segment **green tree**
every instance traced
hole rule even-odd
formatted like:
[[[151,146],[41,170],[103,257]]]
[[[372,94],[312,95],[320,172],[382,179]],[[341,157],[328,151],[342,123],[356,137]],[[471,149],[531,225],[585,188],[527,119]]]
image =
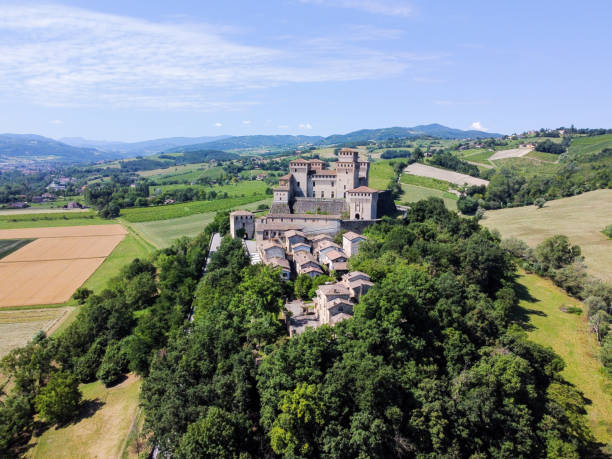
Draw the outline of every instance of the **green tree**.
[[[50,423],[62,423],[71,419],[77,414],[82,395],[79,389],[77,378],[69,372],[61,371],[52,374],[46,386],[41,389],[35,400],[35,407],[37,411],[43,419]]]
[[[93,294],[93,291],[85,287],[80,287],[73,293],[72,298],[76,300],[80,304],[84,304],[88,297],[92,294]]]
[[[96,377],[108,387],[118,380],[123,373],[128,369],[128,359],[126,354],[119,342],[112,342],[107,347],[101,363],[96,373]]]
[[[555,235],[541,242],[536,248],[536,257],[545,272],[554,269],[558,269],[573,263],[581,254],[580,246],[575,245],[571,245],[567,236],[561,235]]]
[[[309,299],[309,292],[312,287],[312,281],[311,277],[305,274],[299,274],[294,283],[294,291],[296,296],[302,299]]]
[[[540,197],[534,201],[534,204],[538,209],[543,208],[546,203],[546,201],[544,198]]]

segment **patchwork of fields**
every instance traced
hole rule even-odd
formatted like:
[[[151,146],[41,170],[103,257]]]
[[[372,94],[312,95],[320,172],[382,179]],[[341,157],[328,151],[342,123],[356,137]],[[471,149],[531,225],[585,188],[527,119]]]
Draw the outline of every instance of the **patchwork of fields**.
[[[35,240],[0,260],[0,307],[49,304],[56,304],[66,302],[75,290],[85,282],[97,269],[127,233],[121,225],[91,225],[93,226],[37,228],[0,230],[0,239],[13,239],[26,238]]]

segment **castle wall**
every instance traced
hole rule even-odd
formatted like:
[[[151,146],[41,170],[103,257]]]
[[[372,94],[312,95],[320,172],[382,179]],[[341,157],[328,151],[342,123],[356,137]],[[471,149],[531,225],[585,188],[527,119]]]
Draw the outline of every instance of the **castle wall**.
[[[377,201],[378,195],[377,193],[357,192],[358,193],[352,192],[348,196],[350,219],[353,220],[361,220],[363,219],[368,220],[375,219],[377,216]]]

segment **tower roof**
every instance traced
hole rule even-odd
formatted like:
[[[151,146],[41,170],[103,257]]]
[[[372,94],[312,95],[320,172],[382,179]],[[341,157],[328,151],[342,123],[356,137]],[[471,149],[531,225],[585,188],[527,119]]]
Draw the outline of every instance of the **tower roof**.
[[[350,190],[347,191],[347,193],[368,193],[372,194],[380,192],[377,190],[370,188],[366,186],[360,186],[360,187]]]

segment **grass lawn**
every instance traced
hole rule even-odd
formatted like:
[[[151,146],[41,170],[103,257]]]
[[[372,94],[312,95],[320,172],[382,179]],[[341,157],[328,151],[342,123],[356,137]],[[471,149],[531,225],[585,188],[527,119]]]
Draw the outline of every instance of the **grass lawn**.
[[[193,237],[199,234],[209,223],[213,221],[216,212],[207,212],[184,217],[166,220],[161,220],[148,222],[134,223],[125,222],[124,226],[132,229],[157,248],[164,248],[170,246],[174,240],[183,236]],[[239,209],[254,210],[261,204],[269,204],[271,199],[267,199],[240,206]]]
[[[236,208],[251,203],[262,200],[263,196],[246,196],[237,198],[220,199],[209,201],[194,201],[169,205],[122,209],[121,216],[127,221],[133,223],[152,221],[173,219],[206,212],[213,212]]]
[[[114,387],[107,388],[99,381],[93,383],[81,385],[83,396],[83,404],[78,422],[72,423],[64,427],[52,427],[47,430],[39,437],[34,437],[31,442],[32,447],[25,456],[32,458],[79,458],[83,457],[114,458],[120,458],[126,448],[131,425],[138,415],[138,402],[141,380],[131,374],[126,380]]]
[[[370,167],[369,180],[369,186],[374,189],[385,190],[390,180],[394,178],[395,174],[392,167],[391,160],[380,160],[372,163]]]
[[[609,282],[612,282],[612,240],[608,238],[601,232],[604,227],[609,224],[612,213],[612,189],[594,191],[571,197],[547,202],[542,210],[532,206],[503,209],[486,212],[485,217],[481,222],[485,227],[499,229],[503,237],[517,237],[533,247],[545,239],[557,234],[565,234],[573,244],[581,246],[588,270],[591,274]]]
[[[578,301],[568,296],[550,281],[533,274],[520,273],[518,280],[520,298],[521,314],[528,320],[525,324],[530,339],[539,344],[550,347],[564,359],[565,367],[561,375],[579,389],[589,401],[587,408],[587,417],[596,439],[605,444],[612,444],[612,380],[604,374],[602,365],[598,359],[599,347],[593,335],[587,332],[586,312],[580,315],[563,312],[558,308],[569,305],[579,307],[586,311],[584,306]]]
[[[403,203],[407,203],[414,202],[431,197],[435,197],[443,199],[446,207],[450,210],[457,211],[457,196],[451,193],[445,191],[413,185],[400,183],[403,191],[400,200]]]

